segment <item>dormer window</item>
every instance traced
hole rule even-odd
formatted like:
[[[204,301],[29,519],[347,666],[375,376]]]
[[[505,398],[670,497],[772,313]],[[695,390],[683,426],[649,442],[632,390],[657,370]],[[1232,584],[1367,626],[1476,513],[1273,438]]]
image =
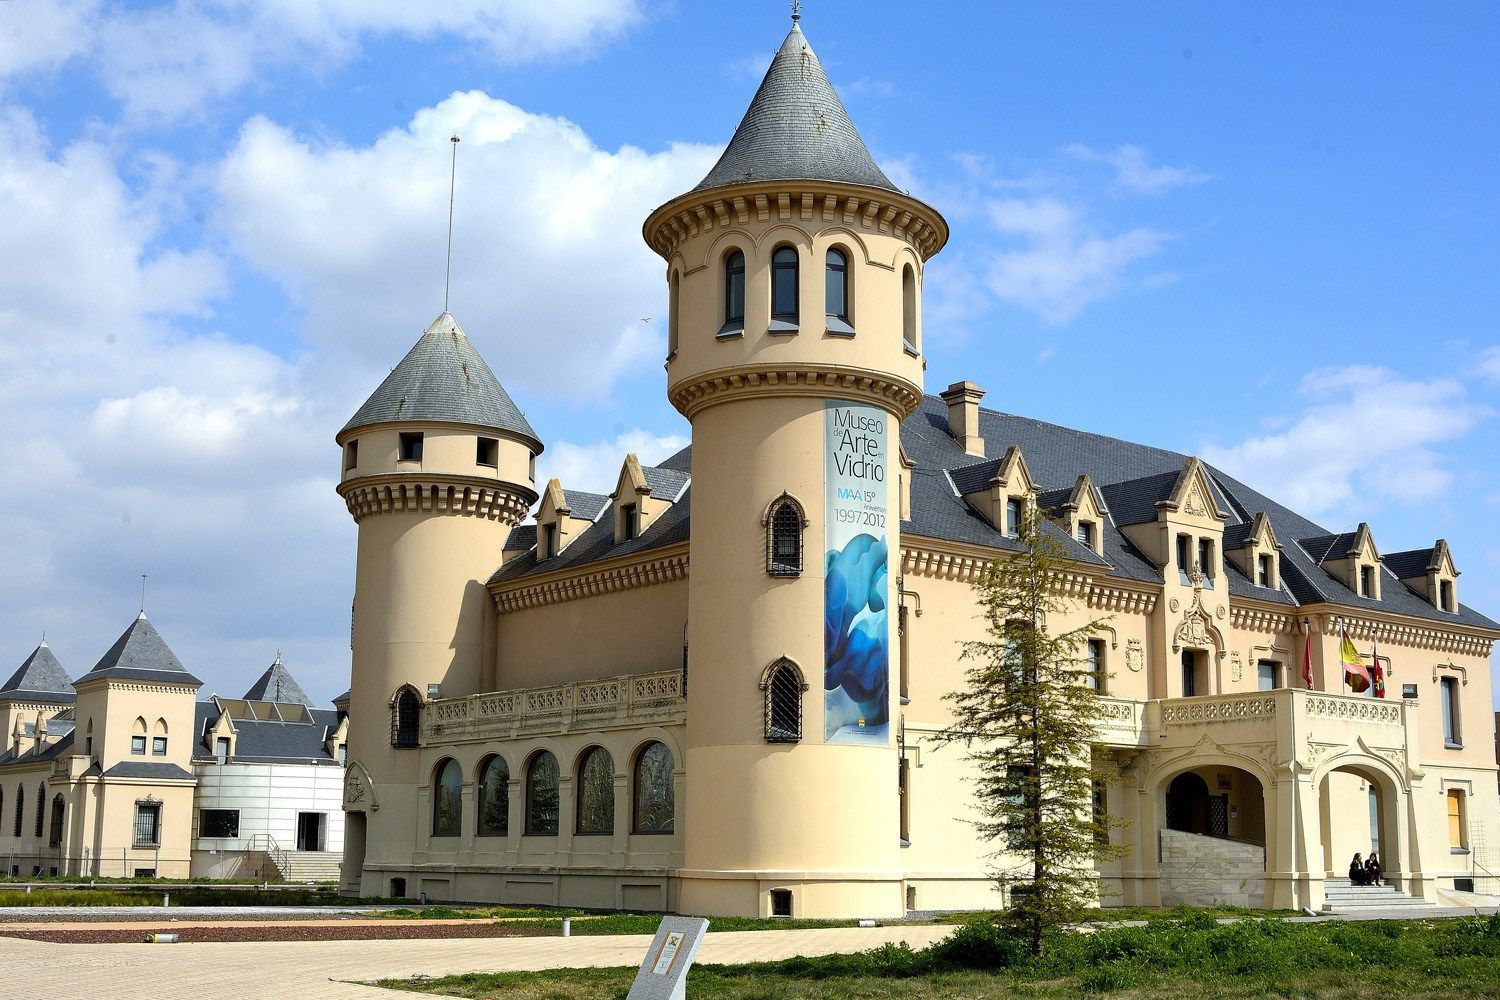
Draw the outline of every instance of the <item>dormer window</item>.
[[[345,445],[345,462],[344,467],[345,471],[352,471],[358,466],[358,440],[352,440]]]
[[[418,462],[422,461],[424,436],[423,432],[401,432],[399,436],[399,460],[407,462]]]
[[[1011,497],[1006,500],[1006,519],[1005,534],[1014,537],[1019,536],[1022,525],[1024,507],[1021,498]]]
[[[1359,596],[1374,599],[1375,595],[1375,571],[1374,567],[1366,565],[1359,567],[1358,582],[1359,580],[1358,592]]]
[[[1215,549],[1213,539],[1199,538],[1197,547],[1199,568],[1202,575],[1205,587],[1212,587],[1212,582],[1215,576]]]
[[[639,528],[638,508],[636,504],[625,504],[620,507],[620,533],[619,542],[627,541],[637,537]]]
[[[1181,583],[1188,583],[1192,562],[1192,536],[1185,533],[1177,534],[1176,543],[1176,561]]]
[[[548,559],[556,554],[557,527],[556,523],[547,523],[540,526],[541,530],[540,543],[538,547],[538,559]]]
[[[498,468],[498,439],[489,437],[478,437],[476,444],[476,465],[494,468]]]
[[[1274,561],[1270,554],[1260,554],[1257,558],[1256,585],[1263,588],[1275,588]]]
[[[1091,551],[1095,551],[1095,544],[1096,530],[1093,522],[1080,520],[1076,525],[1076,540]]]
[[[1453,582],[1449,580],[1442,580],[1439,584],[1439,608],[1443,611],[1451,613],[1456,612],[1456,605]]]

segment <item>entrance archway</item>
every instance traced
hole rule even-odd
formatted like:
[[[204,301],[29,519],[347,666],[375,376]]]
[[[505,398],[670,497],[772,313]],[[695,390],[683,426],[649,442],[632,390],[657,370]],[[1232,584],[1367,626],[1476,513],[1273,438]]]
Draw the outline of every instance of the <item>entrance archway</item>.
[[[1222,904],[1258,907],[1265,905],[1266,843],[1266,789],[1259,775],[1229,764],[1202,763],[1164,776],[1158,785],[1158,885],[1161,905],[1209,905]]]
[[[1323,841],[1323,860],[1326,877],[1337,879],[1346,878],[1353,855],[1357,853],[1365,860],[1373,850],[1378,852],[1384,872],[1392,877],[1402,869],[1398,799],[1399,791],[1394,781],[1380,768],[1355,760],[1336,764],[1319,781],[1319,804]]]

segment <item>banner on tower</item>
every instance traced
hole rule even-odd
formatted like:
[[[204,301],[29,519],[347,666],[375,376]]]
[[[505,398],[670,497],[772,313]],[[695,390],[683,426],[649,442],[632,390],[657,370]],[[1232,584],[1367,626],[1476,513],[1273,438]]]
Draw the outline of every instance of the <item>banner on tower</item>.
[[[889,414],[873,406],[830,400],[825,402],[825,614],[824,733],[826,742],[889,745],[889,677],[890,645],[887,526],[889,485]]]

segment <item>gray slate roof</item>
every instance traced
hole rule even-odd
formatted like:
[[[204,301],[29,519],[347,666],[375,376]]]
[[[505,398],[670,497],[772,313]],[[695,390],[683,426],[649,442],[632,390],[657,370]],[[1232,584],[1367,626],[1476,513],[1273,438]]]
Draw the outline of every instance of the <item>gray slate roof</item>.
[[[795,24],[780,47],[750,105],[723,154],[695,191],[754,181],[790,179],[819,180],[861,185],[898,191],[874,161],[799,26]]]
[[[336,758],[328,752],[325,742],[339,724],[339,713],[335,710],[314,708],[309,711],[311,723],[233,719],[236,751],[230,763],[264,763],[305,764],[339,766]],[[197,741],[194,747],[194,762],[212,763],[216,757],[203,740],[207,730],[217,722],[220,712],[219,706],[213,701],[198,702],[195,707]]]
[[[299,704],[311,707],[314,703],[306,694],[284,665],[279,652],[276,659],[243,696],[244,700],[274,702],[284,704]]]
[[[89,672],[79,679],[78,684],[105,678],[188,684],[201,687],[202,682],[188,672],[142,612]]]
[[[27,658],[18,669],[0,688],[0,700],[11,700],[54,704],[71,703],[77,698],[72,681],[44,640]]]
[[[1386,554],[1382,560],[1384,564],[1399,579],[1410,579],[1427,576],[1428,568],[1433,565],[1436,546],[1431,546],[1424,548]]]
[[[1357,536],[1357,530],[1335,534],[1322,534],[1300,539],[1301,546],[1318,562],[1342,559],[1350,554]]]
[[[75,741],[75,733],[70,729],[65,735],[45,746],[38,752],[25,748],[18,754],[8,747],[4,752],[0,752],[0,766],[18,763],[27,764],[52,760],[71,749]]]
[[[564,497],[572,517],[588,520],[594,520],[610,504],[610,498],[606,495],[582,491],[564,489]]]
[[[1020,446],[1039,492],[1068,491],[1085,472],[1100,491],[1110,514],[1100,532],[1102,559],[1051,524],[1043,526],[1066,546],[1069,556],[1082,563],[1107,566],[1109,577],[1160,584],[1163,572],[1128,540],[1118,526],[1156,519],[1156,502],[1169,497],[1188,455],[981,408],[979,430],[991,455],[1002,455],[1012,443]],[[1306,546],[1330,548],[1337,537],[1346,549],[1355,532],[1335,535],[1207,464],[1203,465],[1217,504],[1227,520],[1226,535],[1242,539],[1257,512],[1265,512],[1281,545],[1281,590],[1259,587],[1227,559],[1225,572],[1230,595],[1291,606],[1325,602],[1500,631],[1500,624],[1465,606],[1450,615],[1393,578],[1378,601],[1358,596],[1308,554]],[[900,426],[900,443],[916,467],[911,470],[911,520],[901,522],[903,536],[957,541],[998,550],[1017,550],[1020,542],[1003,534],[963,501],[950,477],[955,471],[991,463],[968,454],[949,432],[946,403],[929,395]],[[675,543],[689,537],[690,488],[683,500],[661,515],[640,537],[614,546],[612,525],[595,523],[558,556],[538,565],[533,551],[510,560],[491,579],[500,583]],[[663,468],[691,471],[690,448],[661,464]]]
[[[128,761],[115,764],[102,773],[105,778],[115,778],[193,780],[195,775],[176,764]]]
[[[462,423],[511,432],[529,440],[539,453],[542,447],[539,438],[453,316],[445,311],[440,315],[343,428],[341,434],[364,426],[397,421]]]

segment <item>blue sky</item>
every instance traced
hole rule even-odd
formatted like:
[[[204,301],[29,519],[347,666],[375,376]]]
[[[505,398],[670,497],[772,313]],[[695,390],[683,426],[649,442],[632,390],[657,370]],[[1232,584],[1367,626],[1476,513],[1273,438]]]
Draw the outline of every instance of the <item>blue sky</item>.
[[[738,120],[789,23],[783,3],[561,0],[550,5],[480,0],[421,6],[377,0],[229,0],[137,4],[19,0],[0,4],[0,354],[0,393],[12,444],[0,505],[0,672],[25,657],[43,628],[73,674],[85,671],[132,618],[142,571],[148,571],[150,615],[209,690],[238,695],[280,649],[312,695],[328,698],[345,688],[354,527],[332,489],[338,458],[331,436],[440,309],[450,132],[461,132],[453,309],[549,446],[541,468],[573,486],[608,490],[626,449],[658,460],[685,440],[686,426],[662,398],[662,268],[638,238],[645,213],[703,176]],[[1336,530],[1367,520],[1384,552],[1450,540],[1464,602],[1500,616],[1500,203],[1493,186],[1500,155],[1500,11],[1488,4],[1067,5],[811,2],[803,26],[873,152],[894,178],[946,214],[954,234],[927,277],[928,391],[973,378],[994,407],[1202,455]]]

